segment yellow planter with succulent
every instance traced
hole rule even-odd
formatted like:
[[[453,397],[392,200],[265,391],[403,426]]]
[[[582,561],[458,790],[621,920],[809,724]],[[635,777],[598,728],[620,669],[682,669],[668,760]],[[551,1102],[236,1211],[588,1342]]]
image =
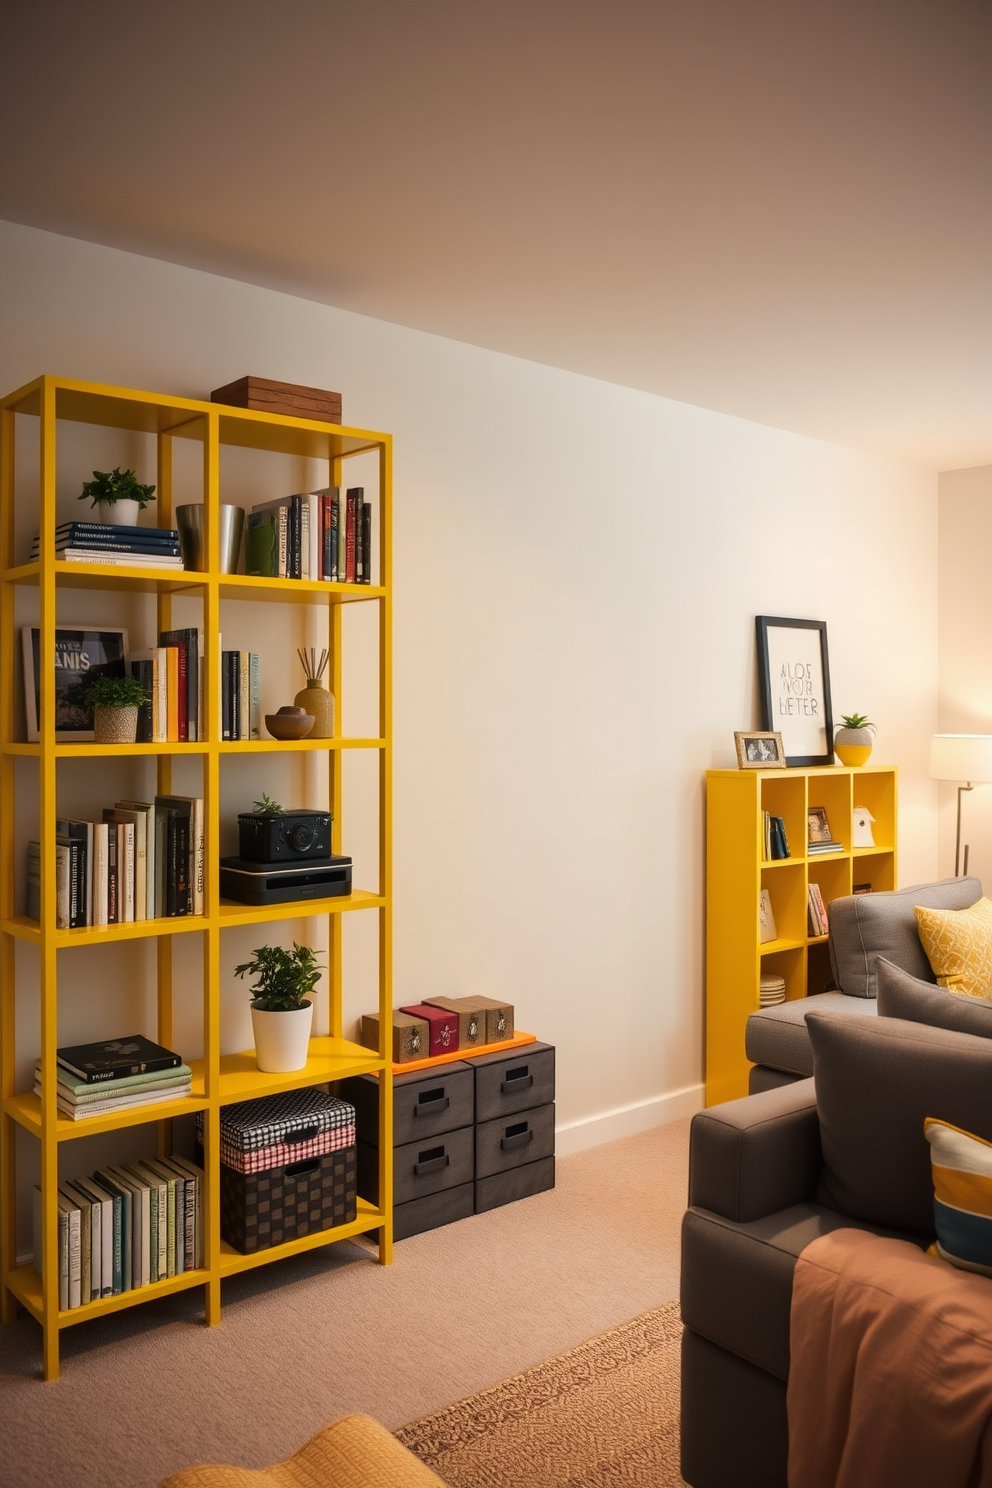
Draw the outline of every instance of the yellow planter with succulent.
[[[871,754],[876,732],[875,725],[869,721],[865,715],[857,713],[847,716],[842,716],[842,722],[835,732],[834,751],[845,766],[856,767],[864,765],[868,760]]]

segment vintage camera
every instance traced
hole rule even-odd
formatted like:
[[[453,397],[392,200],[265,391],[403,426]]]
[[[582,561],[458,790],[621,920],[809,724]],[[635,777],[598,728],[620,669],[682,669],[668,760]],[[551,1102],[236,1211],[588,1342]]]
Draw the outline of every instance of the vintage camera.
[[[240,814],[238,818],[240,854],[241,859],[261,863],[277,863],[330,858],[332,815],[322,811],[300,810],[277,814],[257,812]]]

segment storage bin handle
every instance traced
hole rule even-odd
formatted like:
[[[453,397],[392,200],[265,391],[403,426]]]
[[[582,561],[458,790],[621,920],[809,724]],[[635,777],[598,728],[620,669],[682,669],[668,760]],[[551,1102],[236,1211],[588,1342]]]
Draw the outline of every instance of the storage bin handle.
[[[415,1175],[419,1176],[442,1170],[450,1164],[450,1156],[442,1149],[431,1149],[419,1155],[422,1159],[415,1164]]]
[[[320,1165],[321,1157],[312,1157],[287,1166],[284,1171],[285,1177],[294,1177],[316,1171]]]
[[[532,1141],[534,1134],[528,1123],[524,1122],[505,1128],[505,1134],[501,1140],[501,1149],[505,1151],[523,1146]]]
[[[507,1071],[501,1084],[501,1093],[506,1094],[528,1089],[533,1086],[533,1075],[529,1073],[529,1067],[525,1065],[516,1069]]]
[[[433,1091],[423,1092],[418,1095],[418,1103],[414,1111],[415,1117],[434,1115],[448,1109],[450,1105],[450,1098],[444,1094],[443,1087]]]
[[[286,1134],[283,1140],[287,1146],[297,1145],[315,1139],[319,1133],[319,1123],[315,1122],[310,1125]]]

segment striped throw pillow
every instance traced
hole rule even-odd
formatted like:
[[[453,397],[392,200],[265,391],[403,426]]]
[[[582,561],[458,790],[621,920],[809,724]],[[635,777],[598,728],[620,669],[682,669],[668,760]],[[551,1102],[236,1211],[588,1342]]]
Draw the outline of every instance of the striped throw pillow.
[[[932,1172],[935,1193],[934,1205],[937,1240],[930,1252],[961,1268],[992,1276],[992,1143],[939,1120],[928,1118],[923,1125],[931,1150]]]

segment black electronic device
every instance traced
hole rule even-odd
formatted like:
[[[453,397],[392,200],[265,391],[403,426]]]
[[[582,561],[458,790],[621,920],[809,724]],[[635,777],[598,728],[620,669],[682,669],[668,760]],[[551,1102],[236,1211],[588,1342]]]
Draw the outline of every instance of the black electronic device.
[[[352,861],[350,857],[329,855],[319,860],[297,861],[281,864],[263,864],[240,857],[220,859],[220,892],[222,897],[253,905],[268,905],[308,899],[321,899],[350,895],[352,885]]]
[[[261,812],[243,813],[238,816],[240,857],[256,864],[290,863],[330,858],[332,816],[327,811],[297,810],[276,814]]]

